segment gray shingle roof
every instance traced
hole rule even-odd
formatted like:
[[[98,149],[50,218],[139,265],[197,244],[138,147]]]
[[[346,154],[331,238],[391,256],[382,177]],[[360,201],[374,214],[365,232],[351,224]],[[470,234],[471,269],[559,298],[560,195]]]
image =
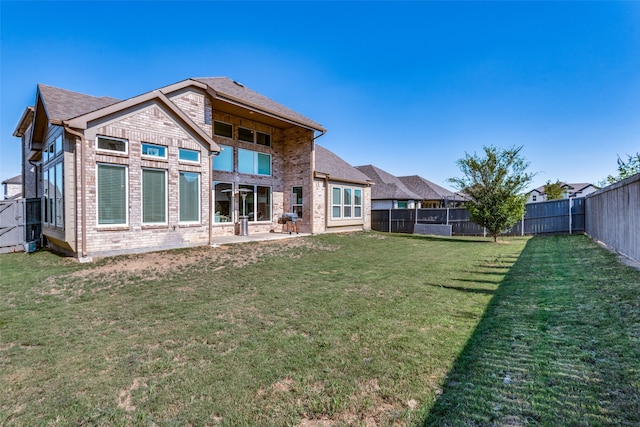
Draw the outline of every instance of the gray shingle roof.
[[[356,166],[356,168],[376,183],[372,188],[372,200],[422,200],[422,197],[418,194],[412,191],[397,177],[383,170],[372,165]]]
[[[315,171],[328,175],[332,178],[338,180],[346,180],[366,183],[369,179],[367,176],[355,168],[331,151],[317,144],[315,146]]]
[[[49,120],[68,120],[73,118],[108,106],[121,101],[110,97],[96,97],[75,92],[50,86],[39,84],[38,87],[48,113]]]
[[[325,131],[321,125],[306,117],[252,90],[237,82],[226,77],[207,77],[205,78],[191,78],[194,80],[206,84],[218,94],[224,96],[243,102],[275,114],[282,117],[307,126],[320,131]]]
[[[440,186],[417,175],[407,176],[399,177],[400,181],[404,183],[409,189],[418,194],[425,200],[434,200],[453,199],[456,195],[455,193]]]
[[[22,184],[22,175],[18,175],[7,179],[1,182],[3,183],[0,184],[12,184],[17,185]]]

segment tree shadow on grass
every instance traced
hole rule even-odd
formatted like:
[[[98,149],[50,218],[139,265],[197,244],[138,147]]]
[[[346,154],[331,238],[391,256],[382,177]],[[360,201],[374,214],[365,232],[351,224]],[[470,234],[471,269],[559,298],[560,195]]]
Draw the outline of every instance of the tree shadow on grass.
[[[593,243],[585,237],[557,236],[532,238],[496,291],[481,321],[457,359],[444,384],[442,392],[424,421],[423,426],[556,425],[640,425],[640,348],[633,339],[640,331],[638,314],[640,291],[632,286],[625,290],[624,299],[635,301],[633,308],[626,307],[620,320],[611,320],[611,313],[621,309],[619,302],[623,295],[614,295],[603,302],[601,287],[607,284],[622,284],[608,293],[617,293],[629,280],[628,273],[617,281],[608,272],[600,277],[585,253],[594,251],[576,249],[576,242],[590,250]],[[612,321],[605,331],[600,330],[604,321]],[[572,280],[562,280],[557,277],[571,274]],[[631,279],[640,284],[639,274]],[[613,339],[611,331],[618,331]]]

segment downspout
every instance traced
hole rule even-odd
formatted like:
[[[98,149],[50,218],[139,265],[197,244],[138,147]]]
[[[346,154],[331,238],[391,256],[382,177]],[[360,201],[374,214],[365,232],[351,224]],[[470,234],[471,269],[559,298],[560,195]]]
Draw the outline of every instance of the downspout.
[[[80,199],[81,207],[81,258],[86,258],[86,200],[85,162],[84,135],[81,133],[72,129],[65,125],[63,130],[73,135],[81,142],[75,145],[80,147],[80,180],[77,179],[78,167],[76,167],[76,198],[78,193],[78,185],[81,184],[81,195]],[[76,233],[76,244],[78,237],[78,216],[76,211],[75,219]]]

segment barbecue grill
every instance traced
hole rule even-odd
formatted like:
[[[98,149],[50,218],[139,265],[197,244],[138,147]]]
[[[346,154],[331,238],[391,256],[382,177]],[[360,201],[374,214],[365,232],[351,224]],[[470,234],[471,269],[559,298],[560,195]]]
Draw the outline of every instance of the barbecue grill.
[[[283,224],[283,229],[286,225],[286,230],[291,234],[294,230],[298,235],[297,227],[296,223],[298,219],[297,213],[293,212],[286,212],[282,214],[279,220],[279,223]]]

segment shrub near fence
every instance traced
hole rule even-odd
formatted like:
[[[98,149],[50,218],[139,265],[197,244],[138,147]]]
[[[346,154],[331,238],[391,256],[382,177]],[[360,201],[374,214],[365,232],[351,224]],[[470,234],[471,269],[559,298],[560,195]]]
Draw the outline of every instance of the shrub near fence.
[[[463,208],[440,208],[438,209],[399,209],[377,210],[372,211],[372,228],[377,231],[407,233],[414,233],[414,224],[438,224],[451,226],[451,235],[486,235],[484,228],[471,221],[469,212]],[[505,235],[525,235],[585,232],[585,221],[584,198],[566,199],[526,204],[524,221],[519,221],[507,232],[501,234]]]

